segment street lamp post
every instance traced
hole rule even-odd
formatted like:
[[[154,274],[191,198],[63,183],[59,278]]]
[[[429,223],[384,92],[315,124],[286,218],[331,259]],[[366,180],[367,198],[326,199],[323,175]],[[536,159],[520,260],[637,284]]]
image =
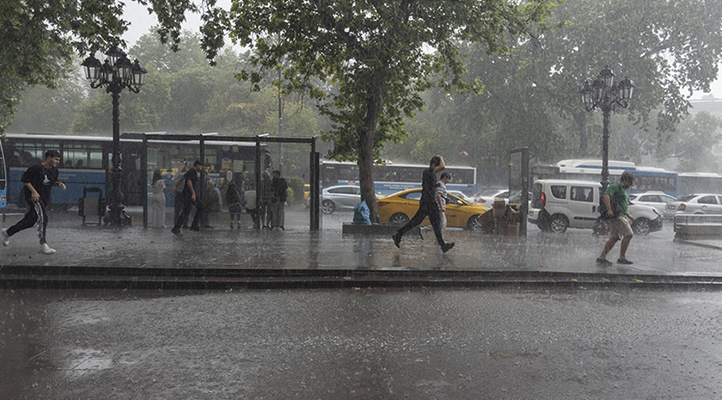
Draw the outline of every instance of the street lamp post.
[[[108,225],[121,227],[125,222],[123,207],[121,203],[122,194],[120,188],[121,178],[120,155],[119,101],[120,93],[125,87],[133,93],[138,93],[144,82],[145,69],[141,67],[137,59],[132,64],[124,52],[116,46],[112,46],[105,54],[107,58],[103,64],[92,54],[82,62],[86,76],[92,88],[106,87],[106,93],[111,93],[113,108],[112,116],[113,120],[113,146],[111,180],[112,189],[110,199]]]
[[[619,84],[614,82],[614,74],[608,66],[604,67],[592,84],[587,79],[581,89],[582,101],[587,111],[591,111],[597,108],[601,109],[603,113],[602,167],[602,190],[605,190],[609,183],[608,156],[609,126],[611,112],[618,106],[626,108],[632,96],[634,85],[627,75]]]

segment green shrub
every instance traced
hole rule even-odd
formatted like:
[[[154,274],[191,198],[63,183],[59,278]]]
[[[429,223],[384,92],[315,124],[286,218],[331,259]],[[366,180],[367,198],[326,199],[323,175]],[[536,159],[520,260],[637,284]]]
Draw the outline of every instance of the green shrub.
[[[287,199],[287,203],[290,207],[292,205],[303,204],[304,200],[304,181],[300,178],[296,177],[287,178],[288,191]]]

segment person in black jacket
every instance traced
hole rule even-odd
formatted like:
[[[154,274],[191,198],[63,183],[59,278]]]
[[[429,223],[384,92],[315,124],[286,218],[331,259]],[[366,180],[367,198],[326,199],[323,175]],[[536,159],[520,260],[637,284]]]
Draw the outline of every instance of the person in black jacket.
[[[31,227],[37,222],[40,245],[39,253],[51,255],[57,251],[46,244],[46,233],[48,222],[47,207],[50,202],[51,187],[58,186],[65,191],[66,185],[58,180],[59,173],[57,167],[60,163],[60,153],[55,150],[47,150],[45,154],[45,159],[43,163],[31,166],[23,174],[21,180],[24,184],[23,195],[28,205],[29,209],[24,218],[10,228],[1,230],[2,242],[4,246],[9,246],[9,238],[18,232]]]
[[[273,179],[271,184],[273,192],[273,198],[271,199],[273,212],[272,214],[271,229],[278,228],[285,231],[284,222],[285,217],[284,212],[284,205],[287,199],[287,189],[288,187],[285,178],[282,178],[279,170],[273,170]]]
[[[428,217],[432,226],[438,243],[444,253],[454,247],[454,242],[447,243],[444,241],[441,230],[439,212],[439,206],[436,200],[437,173],[445,169],[445,164],[443,158],[439,155],[435,155],[430,161],[429,168],[425,169],[422,174],[422,193],[418,211],[410,221],[398,230],[396,234],[391,236],[397,248],[400,247],[400,242],[403,235],[408,231],[421,224],[425,217]]]
[[[183,209],[175,223],[174,228],[170,231],[177,236],[181,236],[181,228],[187,221],[193,206],[196,205],[196,212],[190,230],[195,231],[200,231],[200,221],[203,210],[202,202],[198,201],[198,195],[200,191],[200,173],[203,165],[199,160],[195,161],[192,169],[188,170],[183,178],[183,185],[181,197],[183,204]]]

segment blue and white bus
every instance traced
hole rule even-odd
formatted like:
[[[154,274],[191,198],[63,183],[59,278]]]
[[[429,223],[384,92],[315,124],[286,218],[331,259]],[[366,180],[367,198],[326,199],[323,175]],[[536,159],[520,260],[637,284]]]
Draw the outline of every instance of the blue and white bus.
[[[422,172],[429,165],[411,164],[398,164],[387,161],[385,166],[375,166],[373,171],[375,187],[375,192],[385,196],[408,189],[421,187]],[[320,166],[321,186],[326,187],[337,185],[359,185],[359,166],[353,162],[342,162],[326,160],[322,160]],[[456,190],[461,191],[470,196],[476,192],[476,167],[447,166],[444,172],[450,173],[452,178],[447,186],[447,190]]]
[[[715,173],[686,172],[688,173],[679,173],[679,191],[680,195],[700,193],[722,193],[722,175]]]
[[[8,171],[5,186],[7,203],[24,207],[25,203],[21,197],[22,184],[21,179],[23,172],[30,166],[41,162],[45,151],[51,149],[60,151],[59,180],[67,184],[67,191],[52,189],[52,208],[63,209],[78,204],[78,199],[83,196],[83,187],[93,187],[101,189],[103,196],[107,196],[106,188],[110,188],[110,170],[112,166],[112,138],[97,136],[76,136],[45,134],[16,134],[8,133],[0,145]],[[177,141],[149,141],[147,153],[147,171],[141,171],[142,140],[122,139],[120,143],[122,176],[121,187],[124,205],[135,206],[143,204],[143,197],[148,196],[150,180],[155,169],[161,170],[169,192],[175,180],[199,158],[199,140]],[[211,179],[215,180],[220,187],[230,180],[241,181],[255,173],[255,144],[248,142],[214,142],[209,138],[205,143],[205,165]],[[264,150],[263,164],[270,164],[268,153]],[[174,205],[174,196],[167,195],[167,205]],[[4,177],[0,172],[0,187]]]
[[[608,165],[610,183],[617,182],[623,172],[628,171],[635,175],[635,183],[628,191],[632,193],[638,193],[650,191],[660,191],[677,198],[679,194],[678,182],[680,177],[677,172],[665,170],[661,168],[637,166],[632,162],[609,160]],[[558,161],[555,165],[539,165],[531,168],[532,182],[537,179],[571,179],[597,181],[601,180],[602,160],[576,159]]]

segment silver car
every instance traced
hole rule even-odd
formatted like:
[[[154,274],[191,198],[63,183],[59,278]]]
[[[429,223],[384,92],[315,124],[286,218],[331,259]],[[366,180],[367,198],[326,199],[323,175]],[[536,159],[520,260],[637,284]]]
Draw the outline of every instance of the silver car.
[[[663,215],[668,204],[677,201],[675,197],[668,195],[663,192],[659,191],[649,191],[649,192],[630,194],[629,195],[630,202],[633,202],[635,204],[641,204],[651,206],[655,208],[662,215]]]
[[[339,185],[326,188],[322,190],[321,203],[321,211],[325,214],[330,214],[337,210],[352,210],[361,200],[361,192],[359,186],[349,185]]]
[[[675,215],[684,213],[689,214],[722,214],[722,194],[689,194],[678,199],[677,201],[667,204],[664,214],[664,218],[674,218]]]

